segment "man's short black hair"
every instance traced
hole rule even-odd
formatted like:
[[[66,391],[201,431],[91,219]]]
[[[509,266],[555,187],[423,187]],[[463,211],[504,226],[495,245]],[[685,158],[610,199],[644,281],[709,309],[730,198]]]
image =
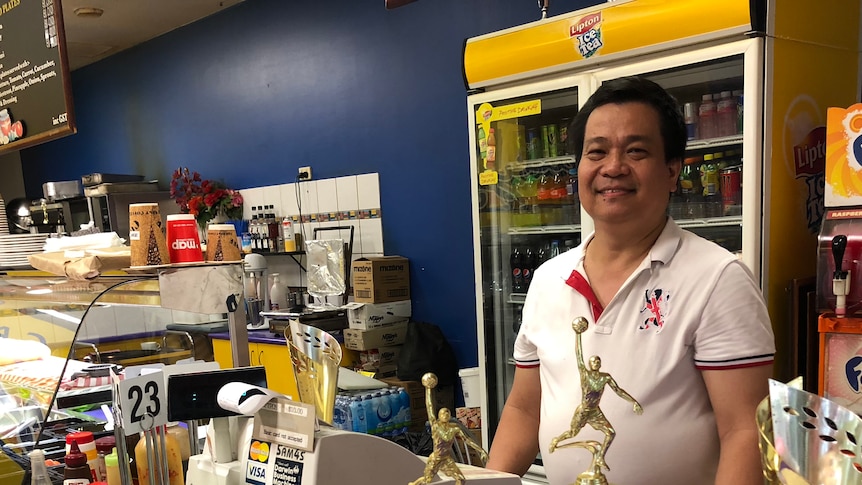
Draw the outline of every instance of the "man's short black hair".
[[[658,114],[661,134],[663,138],[666,161],[677,159],[682,160],[684,156],[687,138],[685,123],[676,99],[655,82],[636,76],[615,79],[605,82],[590,97],[572,121],[569,131],[570,149],[579,161],[582,155],[585,136],[585,128],[589,117],[596,108],[608,104],[619,104],[631,102],[641,102],[653,107]]]

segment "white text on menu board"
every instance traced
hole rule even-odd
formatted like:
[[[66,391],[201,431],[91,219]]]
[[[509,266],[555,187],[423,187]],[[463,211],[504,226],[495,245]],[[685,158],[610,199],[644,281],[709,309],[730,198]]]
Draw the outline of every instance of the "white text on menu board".
[[[57,76],[56,70],[54,70],[55,64],[54,60],[48,60],[41,64],[31,67],[31,62],[26,60],[19,63],[15,66],[7,70],[0,63],[0,107],[18,102],[17,95],[12,95],[25,90],[31,86],[37,84]]]

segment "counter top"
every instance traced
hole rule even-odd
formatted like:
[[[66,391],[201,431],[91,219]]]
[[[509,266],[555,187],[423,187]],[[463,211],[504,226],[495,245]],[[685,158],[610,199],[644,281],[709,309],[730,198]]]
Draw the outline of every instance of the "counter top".
[[[248,331],[248,341],[251,343],[260,343],[280,345],[286,345],[286,340],[283,334],[279,335],[272,332],[267,329],[262,330],[252,330]],[[226,340],[230,340],[230,336],[229,332],[219,332],[208,334],[213,339]]]

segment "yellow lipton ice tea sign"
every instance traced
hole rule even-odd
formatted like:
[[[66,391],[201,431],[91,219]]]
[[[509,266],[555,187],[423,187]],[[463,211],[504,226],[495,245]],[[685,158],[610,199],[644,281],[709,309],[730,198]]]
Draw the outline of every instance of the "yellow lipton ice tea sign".
[[[498,159],[497,144],[503,142],[510,143],[510,141],[496,139],[502,134],[497,134],[491,124],[499,121],[515,119],[528,116],[536,115],[541,113],[541,100],[538,99],[524,102],[495,107],[488,103],[484,103],[479,106],[475,114],[477,126],[477,141],[479,148],[479,157],[482,163],[479,178],[479,185],[496,185],[498,181]],[[516,135],[515,146],[519,148],[522,142]]]
[[[862,104],[855,104],[846,109],[840,108],[828,108],[827,113],[826,146],[826,166],[825,203],[826,207],[854,206],[862,205]]]

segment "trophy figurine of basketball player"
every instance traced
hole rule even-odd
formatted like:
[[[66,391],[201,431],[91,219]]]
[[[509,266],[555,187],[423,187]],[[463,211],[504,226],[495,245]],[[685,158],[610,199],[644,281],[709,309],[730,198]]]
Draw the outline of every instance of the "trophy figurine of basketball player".
[[[589,358],[589,368],[584,363],[582,344],[582,334],[589,328],[586,318],[578,317],[572,322],[572,327],[576,334],[576,357],[581,381],[582,399],[574,413],[569,430],[552,439],[549,449],[549,454],[560,448],[575,447],[587,449],[593,456],[590,468],[579,475],[574,485],[608,485],[602,469],[610,470],[605,459],[608,448],[614,439],[616,432],[602,411],[599,406],[605,387],[610,387],[617,395],[633,404],[633,411],[639,415],[643,412],[642,406],[629,394],[618,385],[611,375],[605,372],[600,372],[601,358],[596,355]],[[603,442],[588,440],[561,444],[561,442],[575,437],[587,424],[606,435]]]
[[[437,386],[438,380],[434,373],[427,373],[422,376],[421,382],[426,389],[426,408],[431,427],[431,432],[433,443],[433,450],[429,456],[425,466],[423,476],[412,482],[408,485],[424,485],[432,482],[438,472],[442,472],[455,480],[456,485],[463,485],[465,478],[452,455],[452,450],[458,437],[467,445],[480,453],[483,463],[488,461],[488,455],[485,450],[463,431],[461,427],[451,421],[451,411],[446,408],[441,408],[436,418],[433,407],[432,390]]]

